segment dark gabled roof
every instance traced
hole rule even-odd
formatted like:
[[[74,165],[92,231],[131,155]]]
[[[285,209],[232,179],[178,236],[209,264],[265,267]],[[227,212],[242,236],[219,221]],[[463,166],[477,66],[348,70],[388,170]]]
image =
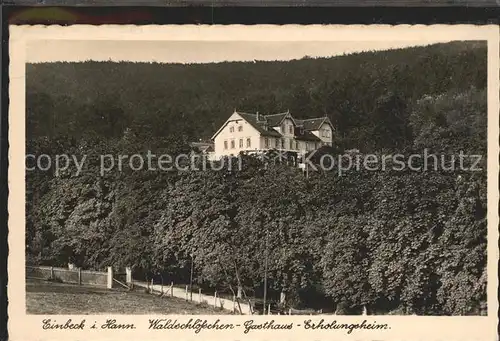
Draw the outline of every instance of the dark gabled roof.
[[[265,115],[265,117],[267,121],[269,126],[272,127],[278,126],[288,114],[289,113],[278,113],[280,114]]]
[[[315,135],[308,131],[303,129],[300,128],[302,127],[299,127],[295,129],[295,138],[296,140],[307,141],[321,142],[322,140]]]
[[[253,114],[237,112],[240,116],[244,119],[263,136],[282,137],[282,135],[271,127],[267,122],[267,120],[259,121],[257,121],[257,115]],[[266,130],[266,125],[268,125],[267,129]]]
[[[214,144],[211,142],[191,142],[190,145],[192,147],[207,147],[212,146],[212,148]]]
[[[203,142],[194,142],[190,143],[191,148],[194,148],[202,152],[210,152],[214,150],[214,146],[213,143]]]
[[[295,120],[296,124],[303,127],[305,130],[310,131],[319,130],[322,124],[326,122],[327,123],[331,124],[330,120],[326,117],[321,117],[319,118],[315,118],[300,120]]]
[[[269,136],[278,138],[283,136],[276,130],[272,128],[278,126],[283,120],[288,117],[293,121],[296,128],[302,128],[300,129],[295,129],[295,137],[300,140],[317,141],[322,141],[313,134],[307,133],[311,131],[319,130],[322,124],[326,123],[330,124],[333,130],[333,126],[328,117],[313,118],[301,120],[293,118],[288,111],[284,113],[266,115],[258,114],[253,114],[234,111],[239,115],[263,136]],[[212,141],[225,126],[227,121],[212,137]]]

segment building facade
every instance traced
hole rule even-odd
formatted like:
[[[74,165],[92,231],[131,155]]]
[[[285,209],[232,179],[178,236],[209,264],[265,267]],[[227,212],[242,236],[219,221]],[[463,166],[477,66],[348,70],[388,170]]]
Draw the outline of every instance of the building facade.
[[[218,159],[224,156],[236,156],[240,153],[261,153],[273,149],[294,152],[301,156],[308,152],[319,148],[324,145],[332,145],[334,128],[329,118],[325,117],[306,119],[296,119],[289,112],[267,115],[246,113],[235,111],[212,137],[214,144],[214,158]]]

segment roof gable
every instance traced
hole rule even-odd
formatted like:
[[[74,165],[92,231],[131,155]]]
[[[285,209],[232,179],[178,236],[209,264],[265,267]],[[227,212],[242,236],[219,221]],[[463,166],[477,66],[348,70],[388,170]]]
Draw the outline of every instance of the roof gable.
[[[269,126],[274,127],[279,126],[285,118],[289,118],[293,121],[294,121],[293,117],[292,117],[288,111],[286,111],[288,112],[275,114],[265,115],[265,117],[269,125]]]
[[[328,117],[322,117],[318,118],[313,118],[301,120],[296,120],[297,123],[304,128],[304,130],[310,131],[314,131],[319,130],[321,126],[325,123],[329,124],[332,128],[333,130],[333,126],[331,122]]]
[[[212,142],[220,132],[227,126],[229,122],[233,121],[235,117],[238,113],[235,111],[224,123],[214,134],[211,138]]]

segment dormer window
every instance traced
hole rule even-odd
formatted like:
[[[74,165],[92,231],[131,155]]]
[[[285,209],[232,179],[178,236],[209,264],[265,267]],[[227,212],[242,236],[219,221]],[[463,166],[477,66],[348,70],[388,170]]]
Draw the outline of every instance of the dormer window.
[[[243,131],[243,126],[238,126],[238,130],[239,132]]]
[[[234,126],[232,126],[229,128],[229,132],[232,133],[234,132]]]

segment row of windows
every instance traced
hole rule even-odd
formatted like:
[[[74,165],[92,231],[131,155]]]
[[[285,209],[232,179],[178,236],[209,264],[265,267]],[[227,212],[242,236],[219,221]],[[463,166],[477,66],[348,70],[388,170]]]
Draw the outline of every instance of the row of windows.
[[[232,149],[235,149],[236,143],[234,139],[233,139],[229,141],[231,150]],[[251,146],[251,140],[252,139],[248,138],[246,140],[246,148],[250,148]],[[239,148],[243,148],[244,144],[244,139],[239,139]],[[224,148],[225,150],[228,149],[228,142],[226,139],[224,142]]]
[[[320,132],[320,136],[325,137],[331,137],[330,132],[330,130],[328,129],[322,129]]]
[[[287,147],[285,144],[285,140],[277,138],[275,141],[274,148],[278,148],[285,149],[287,148],[291,150],[299,150],[299,145],[298,141],[290,140],[289,138]],[[230,141],[224,140],[224,150],[231,149],[236,149],[236,140],[232,139]],[[244,143],[244,139],[239,139],[238,144],[240,149],[244,147],[249,148],[251,147],[251,139],[246,137],[246,146]],[[264,139],[265,148],[270,148],[272,147],[270,143],[272,141],[268,138]],[[317,147],[317,145],[314,146]]]
[[[289,139],[287,145],[286,144],[284,139],[275,139],[274,149],[275,148],[287,149],[292,150],[299,150],[299,142],[291,139]],[[271,148],[271,141],[269,138],[265,138],[264,142],[265,146],[265,148]],[[314,148],[319,148],[320,145],[313,142],[312,143]],[[304,147],[307,149],[307,146],[311,146],[309,142],[302,142],[306,144]]]
[[[286,140],[277,138],[275,141],[274,147],[277,148],[285,149],[286,148],[285,143],[285,141]],[[297,141],[289,140],[288,148],[293,150],[295,145],[295,149],[298,149],[298,145]],[[268,138],[265,138],[264,142],[265,146],[265,148],[270,148],[270,141],[272,141]]]
[[[288,125],[288,133],[290,134],[294,134],[294,126],[292,125]],[[287,126],[286,124],[282,124],[281,129],[282,132],[285,133],[286,133],[287,129],[286,130]]]
[[[232,133],[235,131],[235,127],[234,126],[230,126],[229,130],[231,134]],[[238,127],[238,131],[241,132],[243,131],[243,126],[241,125],[239,126]]]

